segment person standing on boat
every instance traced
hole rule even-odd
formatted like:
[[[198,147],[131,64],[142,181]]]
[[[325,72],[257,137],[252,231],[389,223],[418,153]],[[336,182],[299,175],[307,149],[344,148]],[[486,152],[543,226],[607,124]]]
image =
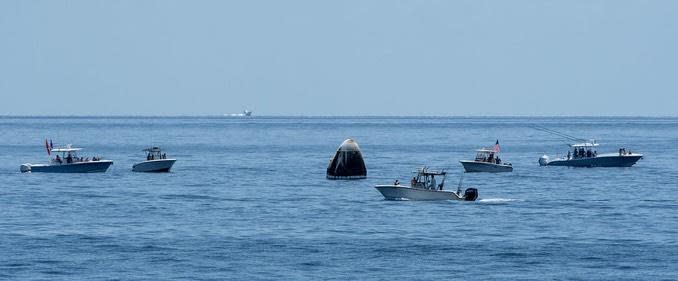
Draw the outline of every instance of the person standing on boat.
[[[431,178],[429,188],[432,189],[436,189],[436,181],[434,175],[431,175]]]

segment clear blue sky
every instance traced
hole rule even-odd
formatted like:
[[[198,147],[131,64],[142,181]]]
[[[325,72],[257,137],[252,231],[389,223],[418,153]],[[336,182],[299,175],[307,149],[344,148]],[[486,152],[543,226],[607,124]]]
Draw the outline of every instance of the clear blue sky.
[[[0,115],[194,115],[234,113],[246,108],[263,115],[678,115],[678,1],[591,1],[587,0],[555,1],[448,1],[317,1],[137,1],[36,1],[0,0]]]

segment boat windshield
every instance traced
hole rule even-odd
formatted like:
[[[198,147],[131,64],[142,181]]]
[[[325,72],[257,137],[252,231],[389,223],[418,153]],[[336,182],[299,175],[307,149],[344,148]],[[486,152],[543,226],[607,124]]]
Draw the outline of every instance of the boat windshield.
[[[475,161],[484,162],[490,162],[491,159],[494,159],[495,155],[495,151],[479,150],[476,155]]]
[[[166,159],[166,154],[164,153],[162,153],[161,149],[158,147],[153,147],[145,149],[143,151],[147,152],[146,160],[155,160]]]
[[[498,155],[498,152],[488,149],[480,149],[479,151],[478,149],[476,156],[474,160],[476,162],[480,162],[497,164],[501,164],[501,160]]]
[[[414,188],[418,188],[438,190],[442,190],[444,183],[446,175],[446,171],[441,171],[429,170],[426,168],[420,168],[415,173],[416,175],[411,179],[410,186]],[[440,184],[437,184],[437,179],[441,180]]]

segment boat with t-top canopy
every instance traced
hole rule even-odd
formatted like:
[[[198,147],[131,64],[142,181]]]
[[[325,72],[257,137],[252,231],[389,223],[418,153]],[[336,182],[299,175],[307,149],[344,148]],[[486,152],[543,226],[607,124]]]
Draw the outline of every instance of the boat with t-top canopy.
[[[638,153],[634,153],[624,148],[620,148],[618,153],[607,153],[599,154],[596,149],[599,145],[594,139],[589,142],[568,145],[572,148],[568,152],[566,156],[560,157],[553,159],[546,155],[543,155],[539,160],[539,164],[542,166],[560,166],[583,167],[631,167],[644,156]]]
[[[538,126],[532,126],[533,129],[545,132],[577,143],[568,144],[569,148],[567,155],[553,159],[546,155],[541,156],[538,161],[541,166],[559,166],[582,167],[631,167],[644,156],[639,153],[634,153],[624,148],[619,148],[618,153],[598,153],[597,149],[599,146],[595,139],[587,140],[579,138],[560,132],[550,129]]]
[[[447,172],[443,171],[429,170],[427,167],[417,169],[415,175],[411,180],[409,186],[403,185],[397,180],[392,185],[376,185],[375,188],[383,195],[386,200],[448,200],[473,201],[477,200],[478,192],[476,188],[467,188],[463,194],[461,192],[461,179],[456,192],[452,191],[444,190],[444,186]],[[436,176],[442,179],[439,185],[436,182]]]
[[[176,159],[168,159],[166,154],[158,147],[151,147],[143,150],[145,152],[147,152],[146,161],[141,162],[133,165],[133,171],[138,172],[169,172],[171,168],[176,161]]]
[[[488,172],[492,173],[503,172],[512,172],[513,168],[512,164],[507,162],[503,162],[499,156],[500,149],[499,146],[499,141],[497,140],[496,144],[492,149],[486,148],[482,148],[477,150],[476,156],[474,160],[460,160],[460,162],[464,168],[466,172]]]
[[[72,147],[70,144],[64,147],[53,148],[49,145],[46,144],[48,153],[51,157],[52,152],[56,154],[55,158],[51,158],[49,163],[45,164],[35,164],[25,163],[20,166],[20,172],[64,173],[84,173],[105,172],[114,162],[110,160],[104,160],[99,157],[79,157],[77,153],[83,149],[81,148]]]

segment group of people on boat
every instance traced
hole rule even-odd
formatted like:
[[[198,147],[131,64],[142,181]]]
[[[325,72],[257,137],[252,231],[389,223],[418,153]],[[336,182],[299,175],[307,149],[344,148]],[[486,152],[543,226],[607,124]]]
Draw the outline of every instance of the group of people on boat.
[[[55,162],[60,164],[64,164],[64,160],[66,164],[69,164],[81,162],[97,161],[100,159],[96,157],[92,157],[90,161],[90,157],[84,158],[86,157],[75,157],[71,154],[69,153],[63,160],[58,154],[54,160]]]
[[[619,155],[622,156],[627,155],[631,155],[632,153],[629,149],[627,152],[626,148],[620,148],[619,151]]]
[[[156,160],[156,156],[153,154],[149,152],[146,159],[149,160]],[[162,154],[157,156],[159,156],[158,160],[159,159],[167,159],[165,153]]]
[[[437,185],[434,175],[430,175],[432,176],[424,182],[418,182],[417,178],[415,177],[412,178],[410,183],[411,187],[415,187],[427,189],[438,190],[442,190],[443,188],[443,184]],[[400,183],[397,179],[394,183],[394,185],[400,185]]]
[[[489,157],[484,157],[482,160],[482,162],[497,164],[501,164],[502,162],[499,156],[496,156],[495,158],[494,154],[490,154]]]
[[[576,148],[572,151],[575,153],[570,153],[572,152],[568,151],[567,158],[568,160],[572,159],[585,158],[590,158],[597,157],[597,151],[589,149],[585,149],[584,147],[578,147],[580,148]]]
[[[484,150],[480,150],[475,159],[476,162],[490,163],[493,164],[502,164],[502,161],[499,156],[497,152],[489,152]]]

